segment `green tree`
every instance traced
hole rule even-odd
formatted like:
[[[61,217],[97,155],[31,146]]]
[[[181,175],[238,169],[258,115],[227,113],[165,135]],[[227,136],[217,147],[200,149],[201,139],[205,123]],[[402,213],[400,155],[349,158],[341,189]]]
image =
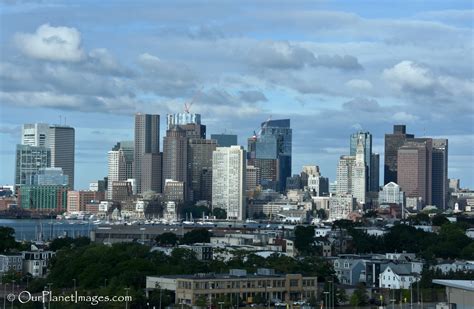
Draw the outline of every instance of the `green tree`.
[[[227,217],[227,213],[225,209],[219,208],[214,208],[212,212],[212,213],[216,218],[217,219],[226,219]]]
[[[449,223],[449,220],[444,216],[440,214],[436,214],[432,219],[432,224],[435,226],[441,226],[446,223]]]
[[[297,249],[303,254],[310,254],[314,253],[316,249],[314,245],[314,231],[315,227],[310,225],[311,226],[306,226],[298,225],[295,229],[295,240],[294,244],[296,248]]]
[[[178,240],[178,239],[176,234],[171,232],[166,232],[156,237],[156,241],[159,245],[164,246],[174,246],[177,244]]]
[[[210,238],[213,234],[206,229],[204,228],[200,228],[198,229],[194,229],[184,234],[184,235],[181,241],[182,244],[207,243],[210,241]]]
[[[368,304],[368,297],[366,289],[364,285],[363,284],[359,284],[356,289],[352,295],[350,299],[350,304],[353,306],[362,306]]]
[[[1,226],[0,229],[0,253],[4,253],[12,249],[16,249],[18,245],[14,237],[15,231],[13,228],[9,227]]]

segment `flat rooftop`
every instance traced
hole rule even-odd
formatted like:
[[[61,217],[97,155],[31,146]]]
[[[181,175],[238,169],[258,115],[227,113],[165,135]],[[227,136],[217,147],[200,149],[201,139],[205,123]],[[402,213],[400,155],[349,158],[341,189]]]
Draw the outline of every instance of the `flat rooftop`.
[[[474,291],[474,280],[447,280],[435,279],[431,281],[436,284],[443,285],[447,287],[449,287],[461,289],[470,291]]]

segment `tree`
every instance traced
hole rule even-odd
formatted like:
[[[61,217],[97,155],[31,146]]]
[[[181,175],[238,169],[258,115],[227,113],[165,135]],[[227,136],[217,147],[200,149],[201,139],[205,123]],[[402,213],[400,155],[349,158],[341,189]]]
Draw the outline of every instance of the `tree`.
[[[449,220],[444,216],[440,214],[436,215],[432,218],[432,224],[435,226],[441,226],[446,223],[449,223]]]
[[[317,218],[322,219],[322,220],[327,219],[327,215],[325,210],[321,208],[317,210],[316,211]]]
[[[214,208],[212,212],[212,213],[216,218],[217,219],[226,219],[227,217],[227,213],[225,209],[219,208]]]
[[[6,227],[2,226],[1,228],[0,226],[0,253],[4,253],[12,249],[17,248],[17,243],[14,236],[15,232],[15,230],[14,229],[10,227]]]
[[[301,253],[305,254],[309,254],[314,253],[316,249],[314,245],[314,226],[304,226],[300,225],[295,228],[295,246]]]
[[[213,234],[206,229],[204,228],[198,228],[200,229],[195,229],[185,233],[181,241],[182,244],[206,243],[210,242],[210,238]]]
[[[178,240],[178,239],[176,234],[171,232],[166,232],[156,237],[156,241],[159,245],[164,246],[174,246],[177,244]]]
[[[352,295],[350,299],[350,304],[353,306],[360,306],[368,304],[368,300],[369,300],[365,286],[363,284],[359,284],[356,289]]]

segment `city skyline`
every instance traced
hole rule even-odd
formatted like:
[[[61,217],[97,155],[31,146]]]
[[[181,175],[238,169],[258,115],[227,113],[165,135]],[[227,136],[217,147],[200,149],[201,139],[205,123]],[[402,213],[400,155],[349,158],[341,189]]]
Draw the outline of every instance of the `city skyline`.
[[[1,153],[0,184],[13,184],[15,148],[21,141],[21,125],[25,123],[65,123],[76,129],[75,188],[86,189],[89,183],[107,175],[107,152],[120,140],[133,140],[133,116],[136,112],[161,114],[160,137],[166,136],[165,115],[184,111],[184,104],[195,98],[190,112],[201,114],[208,134],[236,133],[240,144],[246,146],[247,139],[267,118],[291,120],[293,133],[292,174],[298,173],[304,165],[319,165],[323,175],[334,182],[339,155],[349,155],[349,135],[360,130],[373,134],[373,152],[380,154],[380,186],[383,178],[384,134],[391,134],[393,124],[407,124],[407,132],[418,137],[447,138],[449,142],[449,178],[460,178],[462,187],[474,187],[474,147],[472,66],[464,64],[472,53],[472,8],[463,1],[423,3],[403,2],[397,10],[381,12],[383,4],[363,3],[359,6],[334,2],[291,2],[265,6],[265,12],[255,13],[261,5],[244,3],[238,8],[230,4],[213,3],[180,11],[178,5],[122,4],[116,10],[104,2],[92,12],[87,0],[72,7],[57,2],[0,4],[2,55],[0,69]],[[127,8],[135,11],[134,17],[121,15]],[[67,42],[62,45],[44,38],[54,38]],[[91,14],[86,18],[79,13],[85,11]],[[235,18],[225,18],[232,11]],[[278,16],[282,9],[289,14]]]

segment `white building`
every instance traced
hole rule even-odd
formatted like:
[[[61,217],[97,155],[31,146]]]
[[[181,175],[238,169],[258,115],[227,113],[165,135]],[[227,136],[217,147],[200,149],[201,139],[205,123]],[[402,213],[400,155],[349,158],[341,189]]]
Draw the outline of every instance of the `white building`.
[[[22,272],[22,255],[20,254],[12,254],[10,255],[0,255],[0,273],[4,273],[9,271],[10,270],[14,270],[18,272]]]
[[[25,145],[47,147],[49,146],[48,140],[49,128],[49,124],[41,123],[37,123],[33,124],[23,124],[22,129],[22,137],[21,144]]]
[[[333,221],[343,219],[348,219],[349,215],[354,209],[356,202],[355,198],[351,195],[340,195],[336,196],[329,197],[329,220]]]
[[[392,264],[387,266],[383,272],[379,276],[379,285],[381,288],[396,289],[409,289],[412,284],[418,281],[420,276],[418,276],[411,271],[411,264],[402,264],[398,265]]]
[[[108,179],[109,187],[107,191],[107,198],[112,200],[112,194],[113,190],[112,186],[114,181],[121,181],[126,179],[126,167],[125,156],[123,150],[119,149],[120,150],[113,150],[108,152]]]
[[[386,184],[379,193],[379,204],[397,204],[403,206],[404,206],[405,196],[403,191],[401,190],[400,186],[393,182],[389,182],[391,183]]]
[[[23,273],[30,273],[34,277],[45,277],[47,272],[48,266],[51,260],[55,253],[51,251],[34,250],[34,251],[22,251],[23,269]]]
[[[366,200],[367,182],[367,163],[365,160],[365,154],[364,145],[362,139],[362,135],[360,135],[358,140],[356,153],[355,164],[352,170],[352,193],[358,203],[365,204]]]
[[[246,182],[246,153],[242,146],[231,146],[229,147],[217,147],[213,153],[212,190],[212,204],[213,208],[221,208],[226,210],[228,219],[234,219],[241,220],[245,219],[246,201],[245,196]]]

